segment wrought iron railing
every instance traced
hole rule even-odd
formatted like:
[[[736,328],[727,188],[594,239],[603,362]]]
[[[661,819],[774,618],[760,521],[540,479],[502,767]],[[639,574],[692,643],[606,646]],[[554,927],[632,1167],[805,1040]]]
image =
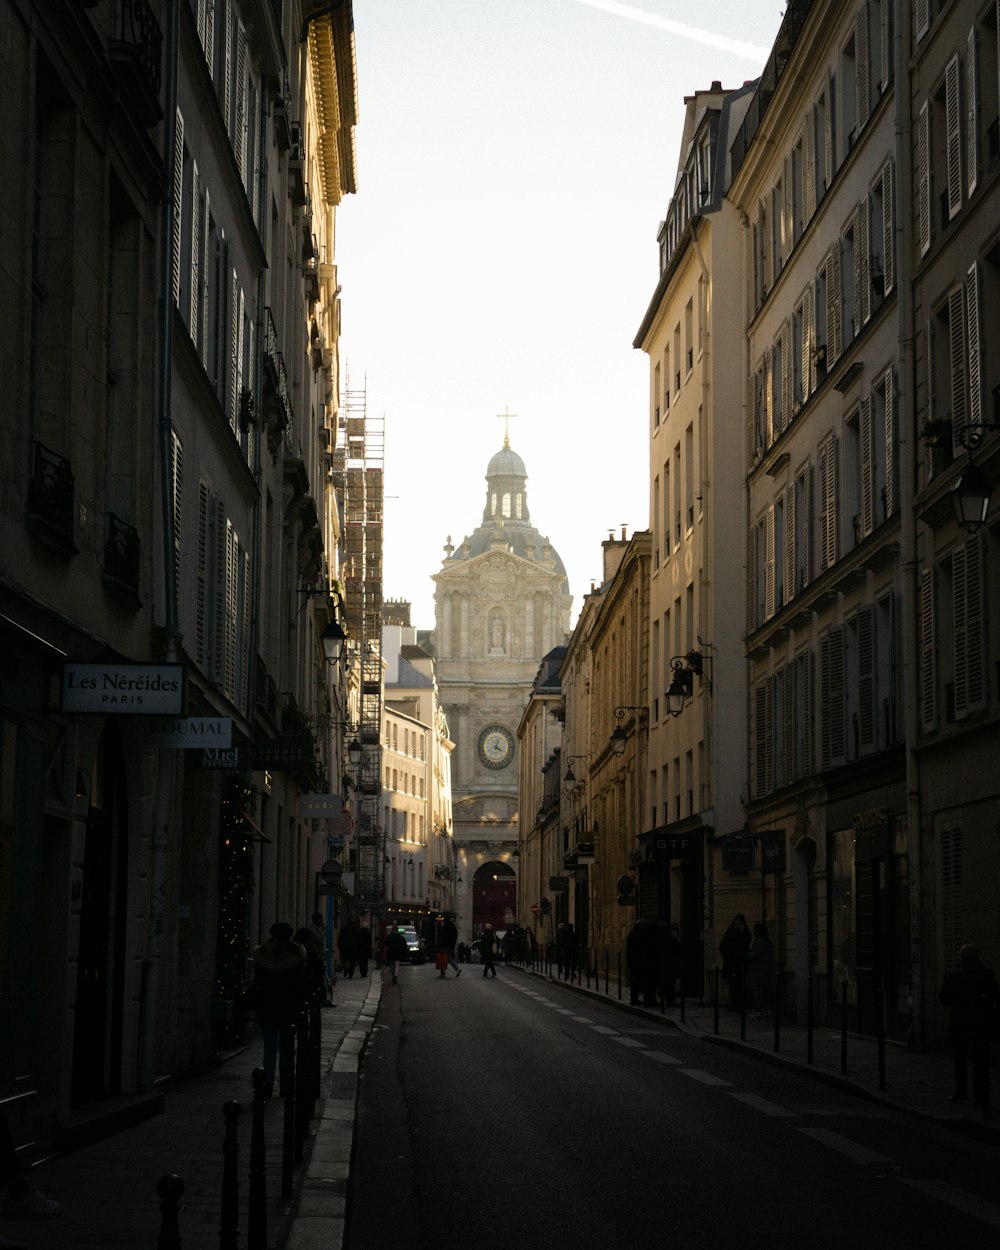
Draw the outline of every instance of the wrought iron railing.
[[[107,513],[108,529],[104,552],[104,579],[138,596],[139,586],[141,544],[138,531],[112,513]]]
[[[28,486],[28,523],[35,529],[41,528],[67,545],[72,546],[75,480],[69,460],[38,442],[33,442],[31,474]]]

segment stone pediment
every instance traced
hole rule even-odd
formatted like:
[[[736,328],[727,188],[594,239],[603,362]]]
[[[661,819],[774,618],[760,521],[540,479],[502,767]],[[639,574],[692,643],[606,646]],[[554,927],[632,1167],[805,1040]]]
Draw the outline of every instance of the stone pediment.
[[[508,824],[517,819],[518,809],[516,796],[510,796],[499,794],[469,794],[457,799],[453,805],[453,821],[457,824],[478,823],[482,825],[499,824]]]
[[[464,560],[447,562],[432,578],[439,584],[465,584],[475,581],[481,588],[480,593],[490,594],[494,586],[509,584],[512,593],[519,580],[528,579],[542,583],[546,582],[558,589],[565,581],[565,576],[552,566],[519,555],[509,550],[494,549]]]

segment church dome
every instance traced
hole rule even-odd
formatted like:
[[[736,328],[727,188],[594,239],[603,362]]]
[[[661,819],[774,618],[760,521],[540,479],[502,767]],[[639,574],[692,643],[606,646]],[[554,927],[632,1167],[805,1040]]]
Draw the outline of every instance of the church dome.
[[[494,477],[527,477],[526,468],[520,456],[510,448],[509,442],[505,439],[504,447],[492,457],[487,468],[486,475],[487,479]]]

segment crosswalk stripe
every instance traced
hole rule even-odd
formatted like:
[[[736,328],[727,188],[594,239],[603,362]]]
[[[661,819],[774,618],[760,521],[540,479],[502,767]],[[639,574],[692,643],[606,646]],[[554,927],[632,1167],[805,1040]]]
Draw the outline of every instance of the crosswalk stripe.
[[[1000,1228],[1000,1208],[961,1190],[945,1182],[933,1180],[903,1179],[903,1183],[915,1189],[939,1200],[996,1228]]]
[[[645,1049],[647,1044],[631,1037],[619,1036],[615,1036],[611,1039],[628,1048]]]
[[[647,1049],[643,1053],[648,1057],[659,1063],[666,1064],[677,1064],[682,1061],[666,1053]]]
[[[774,1117],[786,1117],[797,1118],[796,1113],[755,1094],[733,1092],[729,1096],[762,1113]]]
[[[731,1082],[703,1070],[684,1068],[678,1070],[687,1076],[704,1084],[714,1086],[730,1086]]]
[[[827,1129],[803,1127],[797,1130],[821,1144],[826,1145],[857,1162],[868,1163],[885,1163],[890,1164],[894,1162],[891,1158]]]
[[[616,1035],[617,1031],[606,1026],[596,1025],[592,1025],[591,1027],[593,1031],[605,1035]]]

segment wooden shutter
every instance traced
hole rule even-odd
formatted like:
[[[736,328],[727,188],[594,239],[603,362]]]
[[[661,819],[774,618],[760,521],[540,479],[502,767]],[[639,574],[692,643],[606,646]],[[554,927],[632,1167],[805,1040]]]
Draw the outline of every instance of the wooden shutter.
[[[962,843],[961,828],[954,824],[941,830],[941,881],[942,885],[941,896],[942,917],[941,932],[943,962],[947,968],[954,968],[959,963],[959,952],[965,941],[964,908],[962,877]]]
[[[775,566],[776,562],[775,543],[775,517],[774,506],[770,505],[767,510],[764,517],[764,619],[768,620],[775,614]]]
[[[838,238],[833,245],[828,255],[826,269],[827,369],[831,369],[840,356],[842,351],[841,272],[840,243]]]
[[[241,340],[241,322],[240,311],[242,294],[235,268],[231,273],[229,345],[229,378],[228,417],[231,428],[238,438],[239,370],[239,356]]]
[[[175,118],[173,177],[173,204],[171,269],[173,298],[175,305],[179,306],[180,296],[181,254],[183,210],[183,181],[184,119],[178,108]]]
[[[863,270],[862,263],[863,253],[862,228],[861,223],[862,215],[862,207],[859,203],[853,215],[853,234],[854,242],[853,263],[854,307],[854,338],[859,335],[864,324],[863,309]]]
[[[814,690],[815,680],[814,671],[815,667],[814,652],[808,651],[802,656],[802,718],[801,729],[803,756],[802,764],[804,775],[808,776],[814,771],[815,751],[815,716],[814,712],[815,696]]]
[[[970,426],[981,426],[983,419],[983,414],[980,307],[978,262],[974,262],[969,270],[965,289],[966,299],[966,334],[968,350],[968,422]]]
[[[782,762],[781,775],[778,784],[785,785],[793,781],[796,775],[795,762],[795,677],[794,664],[790,662],[784,665],[780,672],[782,680],[781,691],[781,732]]]
[[[894,402],[894,376],[891,366],[884,375],[885,407],[885,466],[886,518],[892,516],[897,506],[896,471],[896,448]]]
[[[802,294],[802,366],[801,370],[803,397],[804,402],[815,391],[816,383],[815,365],[813,357],[815,328],[813,312],[814,306],[814,290],[811,283]]]
[[[762,361],[763,394],[764,410],[764,435],[763,446],[768,449],[773,443],[775,435],[774,427],[773,384],[773,374],[772,353],[769,349],[765,354]]]
[[[957,54],[948,62],[945,72],[946,149],[947,191],[949,220],[959,212],[962,206],[961,137],[960,78],[959,59]]]
[[[870,396],[866,396],[861,401],[859,413],[861,460],[861,517],[860,530],[862,538],[870,535],[874,529],[875,517],[874,483],[875,475],[875,463],[872,412],[872,404]]]
[[[923,569],[920,578],[920,672],[919,679],[921,698],[921,725],[924,730],[934,730],[937,721],[936,694],[937,689],[934,578],[933,569]]]
[[[968,711],[967,640],[966,634],[967,604],[966,583],[967,579],[966,552],[964,548],[959,548],[952,555],[952,590],[954,661],[954,707],[956,719],[964,717]]]
[[[871,274],[870,263],[871,251],[869,202],[867,195],[858,206],[858,236],[856,240],[856,258],[860,251],[860,282],[861,302],[855,309],[858,330],[870,320],[872,308],[871,295]]]
[[[241,545],[239,553],[239,574],[240,580],[238,640],[239,673],[238,706],[245,712],[249,711],[248,701],[250,668],[250,632],[251,610],[250,591],[251,583],[249,554]]]
[[[782,183],[783,197],[782,242],[782,261],[786,264],[792,252],[794,245],[794,204],[793,181],[794,163],[791,157],[786,157],[784,161],[784,170]]]
[[[965,344],[964,307],[964,293],[962,287],[957,287],[949,294],[947,303],[949,319],[949,366],[951,386],[952,417],[953,427],[956,431],[966,424],[967,418],[966,391],[966,376],[967,360]]]
[[[790,320],[786,320],[782,327],[780,337],[781,361],[781,374],[780,378],[781,394],[781,425],[786,428],[792,422],[792,371],[790,354],[791,340],[791,325]]]
[[[752,634],[757,627],[757,526],[750,526],[747,535],[747,565],[746,584],[747,588],[746,603],[746,629],[747,635]]]
[[[858,699],[859,725],[859,743],[862,751],[876,747],[877,716],[876,697],[876,672],[874,626],[874,614],[871,606],[864,606],[858,609],[857,618],[858,673],[859,678]]]
[[[209,605],[208,600],[209,556],[210,506],[209,491],[205,482],[199,482],[198,532],[197,539],[196,574],[195,633],[195,660],[205,670],[207,662],[206,648]]]
[[[246,187],[247,181],[247,43],[246,31],[241,22],[237,22],[236,51],[236,85],[235,132],[232,139],[241,180]]]
[[[766,200],[759,205],[760,241],[764,290],[764,294],[769,293],[774,283],[774,265],[773,251],[771,243],[772,235],[770,207]]]
[[[745,449],[746,469],[747,473],[753,468],[756,448],[755,406],[754,401],[754,376],[752,372],[746,380],[745,395]]]
[[[967,191],[970,199],[978,184],[978,111],[977,48],[976,27],[972,26],[968,38],[966,65],[966,100],[967,122],[966,148],[967,170]]]
[[[916,41],[920,41],[928,32],[930,23],[930,6],[931,0],[914,0],[914,31]]]
[[[820,448],[819,457],[821,504],[821,566],[829,569],[837,560],[837,504],[836,440],[834,435],[830,435]]]
[[[855,14],[855,44],[857,95],[857,121],[859,134],[867,122],[870,115],[870,80],[867,0],[862,0],[862,4]]]
[[[890,17],[891,7],[890,0],[883,0],[880,9],[880,28],[879,32],[880,46],[880,78],[881,92],[884,93],[893,73],[893,57],[890,33]]]
[[[828,189],[832,184],[835,165],[833,145],[834,139],[833,111],[834,107],[834,93],[832,84],[829,80],[825,95],[824,122],[824,170],[825,184]]]
[[[174,558],[175,593],[179,600],[181,583],[182,525],[183,475],[183,445],[176,432],[171,430],[172,472],[172,498],[173,520]]]
[[[887,297],[894,285],[894,204],[893,161],[888,157],[882,168],[882,240],[884,283],[884,292]]]
[[[190,242],[188,308],[187,312],[189,331],[193,342],[197,348],[199,344],[199,314],[201,303],[201,284],[202,280],[201,257],[202,242],[201,197],[201,186],[197,163],[192,161],[191,169],[190,206]]]
[[[952,555],[953,622],[954,640],[954,694],[956,718],[961,718],[986,704],[984,637],[984,574],[982,544],[978,535],[971,538]]]
[[[795,484],[791,483],[786,488],[784,494],[784,513],[785,523],[783,559],[783,578],[785,603],[789,602],[796,594],[795,561],[796,516],[795,511]]]
[[[918,112],[916,124],[916,183],[917,233],[920,255],[926,255],[931,243],[930,182],[930,131],[929,102],[925,101]]]
[[[804,225],[808,223],[814,214],[816,206],[816,160],[814,122],[812,111],[806,114],[804,123],[802,145],[803,150],[804,194]]]
[[[221,81],[219,85],[222,97],[222,109],[227,133],[231,133],[232,121],[232,77],[233,73],[232,56],[232,0],[223,0],[223,49]]]
[[[839,626],[830,629],[821,640],[820,712],[821,734],[821,767],[827,768],[843,762],[846,748],[844,651],[843,628]]]
[[[227,608],[227,524],[224,505],[220,499],[214,498],[212,509],[212,531],[211,535],[213,562],[211,581],[213,602],[212,607],[211,635],[212,641],[211,672],[213,680],[221,686],[224,681]]]
[[[201,278],[199,298],[200,306],[200,343],[202,364],[207,370],[209,365],[209,345],[212,331],[209,320],[209,291],[211,279],[213,260],[209,255],[209,241],[210,205],[209,190],[205,188],[201,214],[200,267]]]
[[[206,62],[211,76],[214,72],[214,34],[215,0],[205,0],[205,14],[202,26],[202,43]]]

